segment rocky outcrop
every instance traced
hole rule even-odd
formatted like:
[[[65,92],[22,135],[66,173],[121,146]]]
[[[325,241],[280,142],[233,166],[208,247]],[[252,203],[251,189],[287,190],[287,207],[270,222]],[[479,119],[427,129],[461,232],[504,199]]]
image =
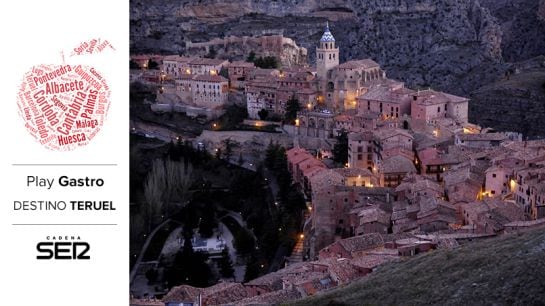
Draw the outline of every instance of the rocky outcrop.
[[[470,121],[486,126],[491,126],[499,130],[506,130],[519,132],[531,138],[544,136],[545,126],[545,55],[530,60],[515,64],[509,69],[510,73],[506,75],[500,80],[491,84],[484,86],[471,94],[470,113]]]
[[[480,0],[481,5],[487,8],[496,19],[501,27],[501,31],[503,35],[501,45],[504,59],[509,62],[513,62],[525,60],[536,56],[545,54],[545,0]]]
[[[131,50],[136,53],[152,52],[173,53],[184,53],[188,51],[188,45],[218,38],[282,34],[308,50],[308,59],[311,64],[315,61],[315,47],[322,34],[325,21],[329,19],[331,29],[340,48],[341,61],[369,57],[375,59],[387,72],[389,76],[406,82],[408,86],[415,88],[433,88],[465,96],[485,85],[495,83],[502,78],[512,62],[522,61],[545,53],[545,0],[461,0],[453,1],[431,0],[196,0],[131,0]]]
[[[257,56],[273,56],[279,59],[283,67],[289,67],[297,65],[303,65],[307,64],[307,49],[297,46],[296,42],[289,38],[283,37],[283,35],[266,35],[268,36],[251,37],[245,36],[243,37],[231,36],[224,38],[216,38],[210,41],[194,43],[190,42],[186,43],[186,50],[183,55],[196,56],[204,56],[212,52],[216,53],[216,57],[234,60],[240,60],[245,59],[252,51]]]
[[[368,1],[350,0],[280,0],[276,1],[262,0],[244,0],[240,1],[212,0],[191,1],[157,0],[151,2],[140,0],[131,0],[131,39],[133,52],[164,52],[185,53],[189,42],[196,43],[231,36],[259,36],[272,33],[280,33],[297,41],[299,45],[308,49],[310,63],[314,61],[316,44],[322,33],[326,19],[333,20],[331,27],[341,49],[341,60],[372,57],[388,70],[391,76],[406,81],[412,86],[433,87],[452,90],[452,84],[456,84],[454,93],[461,94],[474,88],[474,79],[466,76],[469,70],[482,71],[501,62],[501,29],[485,7],[480,6],[477,0],[446,1],[434,0],[372,0]],[[479,75],[476,80],[486,80],[486,75]]]

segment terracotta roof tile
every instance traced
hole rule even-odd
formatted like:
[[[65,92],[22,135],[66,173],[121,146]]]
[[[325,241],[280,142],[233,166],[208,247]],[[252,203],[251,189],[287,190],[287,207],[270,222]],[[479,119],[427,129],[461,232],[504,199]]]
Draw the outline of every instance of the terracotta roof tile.
[[[361,60],[353,60],[345,62],[336,67],[338,68],[345,69],[360,69],[358,68],[367,69],[372,68],[379,67],[378,63],[370,59],[365,59]]]

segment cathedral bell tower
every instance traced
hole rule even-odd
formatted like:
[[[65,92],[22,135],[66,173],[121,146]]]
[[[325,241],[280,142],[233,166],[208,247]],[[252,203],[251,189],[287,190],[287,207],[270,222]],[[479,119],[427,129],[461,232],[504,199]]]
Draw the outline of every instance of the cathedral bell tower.
[[[327,23],[324,33],[321,38],[319,47],[316,50],[316,59],[317,75],[319,79],[323,80],[327,80],[327,73],[330,69],[334,68],[339,65],[339,48],[335,44],[335,40],[329,29],[329,24]]]

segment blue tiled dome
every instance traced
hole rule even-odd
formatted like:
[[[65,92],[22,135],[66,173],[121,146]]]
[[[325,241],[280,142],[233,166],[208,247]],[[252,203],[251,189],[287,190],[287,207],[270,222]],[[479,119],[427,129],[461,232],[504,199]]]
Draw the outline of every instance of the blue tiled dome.
[[[335,40],[329,29],[329,26],[327,22],[325,31],[320,40],[322,42],[335,42]]]

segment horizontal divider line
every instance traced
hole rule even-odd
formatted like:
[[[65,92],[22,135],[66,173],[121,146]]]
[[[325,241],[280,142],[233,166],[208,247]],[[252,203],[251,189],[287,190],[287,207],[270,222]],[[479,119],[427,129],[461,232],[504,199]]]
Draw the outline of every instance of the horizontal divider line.
[[[16,164],[12,164],[12,166],[116,166],[119,164],[32,164],[18,163],[14,163]]]
[[[52,224],[44,223],[37,224],[37,223],[32,224],[30,223],[15,223],[11,225],[18,226],[116,226],[119,224],[91,224],[75,223],[71,224],[63,223]]]

